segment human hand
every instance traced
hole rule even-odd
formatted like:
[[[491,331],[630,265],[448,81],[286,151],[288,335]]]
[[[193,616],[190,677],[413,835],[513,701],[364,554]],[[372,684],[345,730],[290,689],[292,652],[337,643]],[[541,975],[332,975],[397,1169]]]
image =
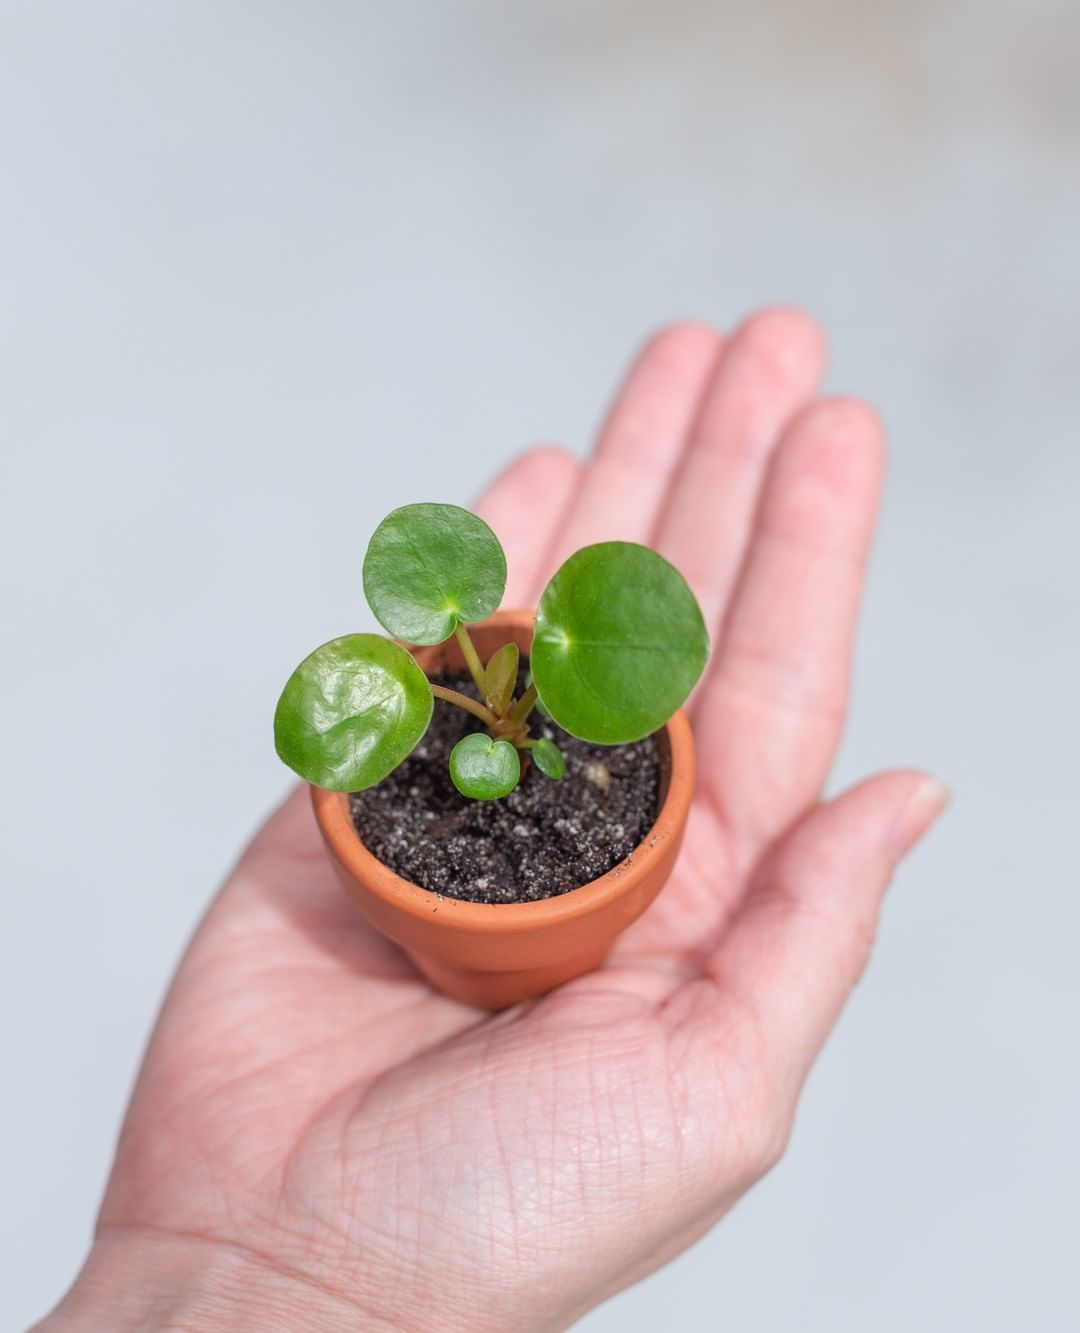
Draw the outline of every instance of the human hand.
[[[650,342],[629,374],[587,467],[555,449],[528,453],[498,479],[477,507],[503,539],[511,571],[506,604],[532,605],[550,571],[584,543],[621,537],[654,545],[684,572],[699,598],[713,637],[713,659],[690,707],[699,750],[699,790],[676,873],[648,912],[623,935],[605,967],[537,1000],[492,1017],[434,994],[401,953],[357,916],[329,868],[304,790],[294,794],[259,833],[200,926],[166,1000],[130,1106],[88,1264],[44,1329],[327,1329],[491,1330],[560,1328],[672,1257],[713,1225],[782,1154],[803,1079],[866,961],[890,872],[944,806],[944,789],[918,772],[885,773],[824,804],[821,792],[841,733],[856,612],[883,465],[882,433],[870,410],[852,399],[816,400],[824,353],[816,327],[792,311],[756,315],[726,340],[698,324],[669,328]]]

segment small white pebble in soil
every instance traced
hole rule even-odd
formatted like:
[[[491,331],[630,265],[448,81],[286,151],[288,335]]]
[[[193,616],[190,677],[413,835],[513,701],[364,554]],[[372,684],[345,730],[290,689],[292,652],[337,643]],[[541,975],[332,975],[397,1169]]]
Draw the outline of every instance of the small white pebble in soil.
[[[489,886],[489,881],[487,877],[481,877],[474,881],[474,887],[479,890],[486,890]]]
[[[584,775],[586,779],[600,790],[606,790],[610,782],[610,771],[601,761],[594,760],[585,764]]]
[[[531,829],[526,823],[518,821],[513,828],[513,834],[518,837],[527,837],[531,835]]]

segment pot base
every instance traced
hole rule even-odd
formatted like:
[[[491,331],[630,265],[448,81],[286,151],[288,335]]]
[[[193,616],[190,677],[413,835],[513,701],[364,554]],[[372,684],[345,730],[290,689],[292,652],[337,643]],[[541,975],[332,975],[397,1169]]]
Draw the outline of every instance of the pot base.
[[[604,961],[609,949],[605,948],[582,957],[528,970],[492,972],[461,968],[411,950],[406,951],[417,969],[437,990],[455,1000],[481,1009],[498,1010],[540,996],[562,984],[595,969]]]

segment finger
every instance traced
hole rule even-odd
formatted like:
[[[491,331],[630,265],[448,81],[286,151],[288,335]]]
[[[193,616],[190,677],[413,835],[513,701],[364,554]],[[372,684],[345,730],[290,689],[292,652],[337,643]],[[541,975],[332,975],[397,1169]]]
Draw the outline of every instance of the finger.
[[[694,428],[656,534],[656,546],[686,577],[700,602],[711,635],[716,637],[745,551],[767,463],[788,420],[816,393],[824,368],[824,338],[816,323],[796,310],[767,310],[748,319],[726,344]]]
[[[708,970],[721,1003],[734,997],[751,1026],[770,1077],[792,1094],[796,1093],[868,959],[876,928],[881,901],[896,865],[927,831],[948,802],[948,794],[938,781],[916,771],[899,771],[872,778],[816,810],[793,831],[762,868],[733,925],[711,960]]]
[[[705,772],[710,792],[728,824],[751,852],[781,831],[818,798],[841,734],[847,699],[855,624],[884,466],[884,436],[875,415],[856,399],[821,400],[801,412],[786,432],[770,470],[750,546],[726,628],[698,702],[695,720],[710,763]]]
[[[603,540],[649,541],[703,395],[717,363],[722,340],[714,330],[702,324],[683,323],[662,330],[648,342],[631,369],[602,428],[589,466],[566,520],[547,553],[546,566],[549,573],[580,547]]]
[[[509,607],[532,607],[538,597],[545,554],[579,484],[583,469],[581,463],[565,450],[549,446],[535,448],[522,454],[494,479],[473,506],[474,512],[488,523],[499,538],[507,557],[508,575],[503,604]]]

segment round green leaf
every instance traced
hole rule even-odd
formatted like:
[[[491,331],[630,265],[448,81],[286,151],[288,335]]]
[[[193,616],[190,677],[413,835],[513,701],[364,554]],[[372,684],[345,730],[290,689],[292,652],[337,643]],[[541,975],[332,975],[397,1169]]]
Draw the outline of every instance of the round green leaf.
[[[631,542],[605,542],[578,550],[559,568],[545,589],[538,608],[530,661],[539,694],[556,722],[572,735],[601,745],[634,741],[659,729],[684,702],[700,675],[708,655],[708,638],[700,608],[681,574],[656,552]]]
[[[539,738],[529,748],[537,768],[550,779],[559,780],[565,775],[565,760],[563,754],[553,742],[546,738]]]
[[[506,560],[499,541],[487,524],[466,510],[450,505],[423,503],[400,507],[385,518],[371,538],[363,565],[363,589],[374,614],[390,634],[413,644],[429,645],[441,642],[453,633],[459,622],[481,622],[498,608],[506,583]]]
[[[428,727],[434,702],[426,676],[411,655],[402,647],[376,634],[351,634],[317,647],[292,673],[279,700],[274,721],[276,751],[284,762],[306,781],[333,791],[359,791],[374,785],[390,773],[412,751]]]
[[[505,796],[517,785],[520,775],[520,761],[517,749],[505,740],[492,738],[485,733],[477,732],[466,736],[456,744],[450,756],[449,766],[453,783],[464,796],[480,800],[490,800]]]

